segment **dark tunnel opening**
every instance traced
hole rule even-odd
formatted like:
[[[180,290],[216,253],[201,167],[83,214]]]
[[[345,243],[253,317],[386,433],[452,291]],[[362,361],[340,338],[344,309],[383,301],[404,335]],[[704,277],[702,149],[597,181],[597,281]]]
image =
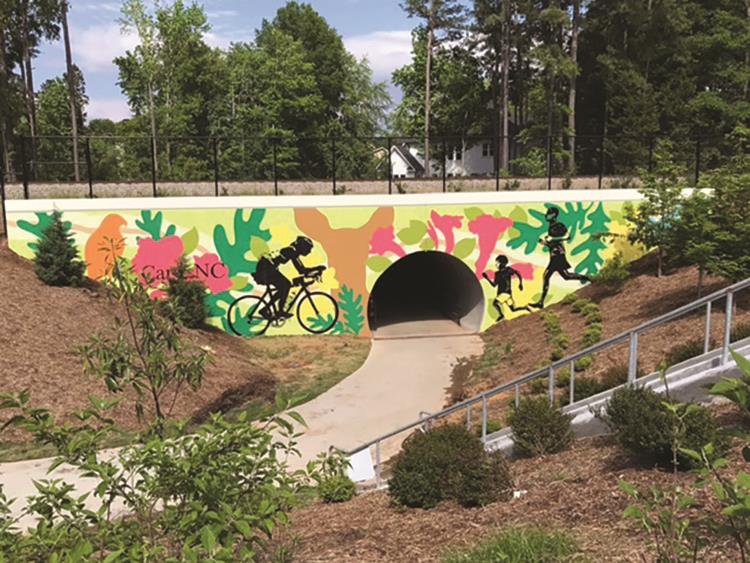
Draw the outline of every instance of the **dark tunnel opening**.
[[[405,256],[390,266],[377,280],[370,297],[368,312],[371,331],[388,325],[413,321],[443,319],[451,320],[470,330],[478,331],[481,325],[484,300],[482,288],[474,273],[459,259],[446,253],[434,251],[421,251]]]

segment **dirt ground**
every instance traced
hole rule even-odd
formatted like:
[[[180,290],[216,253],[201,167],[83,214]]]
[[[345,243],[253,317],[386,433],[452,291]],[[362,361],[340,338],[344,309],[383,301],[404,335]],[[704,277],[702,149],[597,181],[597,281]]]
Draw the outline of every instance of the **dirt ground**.
[[[577,292],[577,297],[586,297],[597,303],[601,310],[603,330],[602,340],[618,335],[635,326],[697,299],[697,270],[693,268],[681,268],[657,278],[654,258],[650,255],[632,264],[631,269],[632,276],[619,291],[613,292],[591,284]],[[482,335],[485,345],[484,357],[473,359],[454,370],[454,382],[450,393],[455,397],[469,397],[538,369],[549,359],[553,346],[547,341],[541,313],[534,313],[494,326]],[[647,332],[639,337],[639,370],[647,374],[656,370],[670,348],[696,339],[703,340],[705,312],[683,317]],[[571,339],[567,354],[583,349],[582,338],[586,326],[583,316],[572,311],[570,305],[560,303],[546,308],[558,314],[563,332]],[[595,355],[592,367],[576,376],[597,377],[610,367],[627,364],[628,344],[624,343]],[[724,322],[724,301],[714,303],[712,311],[711,334],[715,343],[722,343]],[[750,291],[746,290],[738,295],[736,313],[733,325],[750,323]],[[489,402],[490,417],[502,421],[511,395],[497,396]],[[702,294],[706,295],[728,284],[718,278],[707,276]]]
[[[618,480],[626,480],[641,489],[657,484],[667,487],[675,481],[694,493],[702,508],[715,511],[715,506],[706,491],[692,488],[697,477],[689,473],[674,474],[662,469],[640,466],[632,462],[608,436],[578,440],[570,450],[542,458],[516,460],[511,465],[515,490],[525,492],[519,498],[474,509],[463,508],[453,503],[444,503],[432,510],[406,509],[393,506],[386,491],[364,493],[343,504],[315,504],[293,512],[290,525],[278,542],[291,547],[295,562],[436,562],[446,550],[473,545],[497,531],[510,526],[528,526],[565,531],[575,538],[583,561],[652,561],[647,545],[653,540],[632,521],[622,519],[623,510],[630,504],[629,498],[618,486]],[[703,554],[702,561],[720,562],[738,560],[732,544],[723,544]],[[739,422],[732,407],[724,406],[717,410],[722,421],[730,425]],[[737,443],[730,456],[729,472],[736,471],[744,463],[739,450],[741,446]]]
[[[108,300],[104,291],[93,285],[86,288],[58,288],[46,286],[37,279],[31,262],[19,257],[0,242],[0,392],[32,391],[32,404],[47,407],[54,415],[64,417],[77,410],[87,407],[89,395],[107,396],[104,382],[85,376],[75,350],[92,335],[110,329],[113,315],[123,312]],[[181,389],[175,400],[171,416],[179,419],[204,415],[209,411],[226,410],[251,400],[273,400],[278,384],[289,380],[292,373],[298,373],[301,379],[313,381],[332,371],[340,378],[355,370],[368,354],[369,340],[356,338],[298,337],[265,339],[249,342],[210,328],[205,330],[187,330],[188,338],[210,350],[211,361],[198,392]],[[126,394],[126,399],[114,409],[114,418],[124,429],[138,429],[132,395]],[[8,428],[3,434],[2,440],[18,441],[25,437]],[[284,357],[273,359],[275,351]]]

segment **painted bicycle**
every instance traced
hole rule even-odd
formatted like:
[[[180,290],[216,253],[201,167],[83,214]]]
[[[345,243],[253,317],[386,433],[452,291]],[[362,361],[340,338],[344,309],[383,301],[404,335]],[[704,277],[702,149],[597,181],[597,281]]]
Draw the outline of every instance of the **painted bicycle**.
[[[278,290],[268,284],[263,295],[248,295],[240,297],[231,304],[227,312],[229,328],[238,336],[256,336],[264,334],[270,326],[280,327],[292,316],[291,311],[296,307],[296,319],[303,329],[312,334],[322,334],[332,329],[338,320],[339,310],[337,302],[328,294],[321,291],[311,291],[310,287],[321,280],[325,265],[309,269],[308,274],[292,279],[292,290],[300,288],[281,304],[276,297]]]

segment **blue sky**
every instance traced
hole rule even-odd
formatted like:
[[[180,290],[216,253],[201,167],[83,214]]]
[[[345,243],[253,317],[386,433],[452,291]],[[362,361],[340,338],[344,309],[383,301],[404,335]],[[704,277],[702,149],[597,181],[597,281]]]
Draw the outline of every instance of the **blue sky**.
[[[104,117],[121,120],[129,114],[126,102],[117,85],[117,70],[111,60],[135,45],[135,39],[120,32],[118,22],[120,3],[94,0],[71,0],[70,24],[74,62],[84,70],[90,102],[87,110],[89,118]],[[410,56],[410,31],[416,22],[408,18],[399,5],[399,0],[311,0],[310,4],[339,32],[349,50],[358,57],[367,56],[377,80],[389,81],[392,70],[408,63]],[[272,19],[277,9],[287,2],[280,0],[203,0],[203,5],[212,28],[205,40],[212,46],[227,47],[231,41],[251,41],[264,18]],[[44,45],[35,63],[35,79],[37,88],[48,78],[60,75],[64,72],[64,54],[62,41]],[[393,97],[398,99],[399,93],[391,85],[390,90]]]

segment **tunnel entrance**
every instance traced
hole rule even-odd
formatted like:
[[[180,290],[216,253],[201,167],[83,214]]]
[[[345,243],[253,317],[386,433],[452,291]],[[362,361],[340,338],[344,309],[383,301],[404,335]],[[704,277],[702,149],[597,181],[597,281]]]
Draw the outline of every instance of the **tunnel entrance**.
[[[446,253],[434,251],[420,251],[401,258],[381,274],[371,292],[368,310],[370,327],[373,332],[385,326],[413,321],[445,319],[453,321],[469,330],[478,331],[481,326],[484,307],[484,298],[481,286],[473,272],[459,259]]]

